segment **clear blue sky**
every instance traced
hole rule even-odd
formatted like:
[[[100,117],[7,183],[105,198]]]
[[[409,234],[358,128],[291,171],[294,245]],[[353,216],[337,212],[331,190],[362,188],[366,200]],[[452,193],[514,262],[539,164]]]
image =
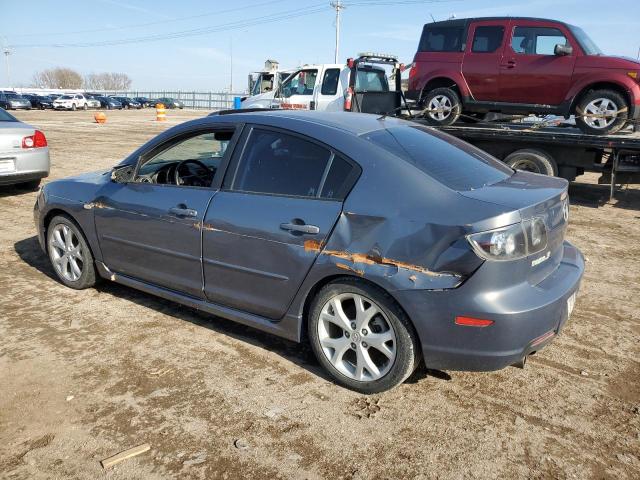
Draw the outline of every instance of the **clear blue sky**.
[[[327,0],[238,0],[232,1],[156,0],[30,1],[0,0],[3,23],[0,27],[0,41],[5,45],[14,45],[10,59],[12,85],[28,87],[35,71],[57,66],[71,67],[83,74],[106,71],[125,72],[133,78],[133,89],[221,90],[230,88],[230,49],[233,44],[233,79],[236,92],[245,88],[248,73],[261,67],[267,57],[279,60],[282,67],[294,67],[300,63],[333,62],[335,13]],[[583,27],[605,53],[636,57],[640,46],[640,0],[439,0],[422,2],[370,0],[343,0],[348,7],[342,12],[341,61],[362,51],[375,51],[397,54],[407,64],[413,59],[422,25],[433,17],[441,21],[454,14],[459,18],[469,16],[535,16],[560,19]],[[72,47],[68,44],[120,41],[230,25],[235,28],[198,35],[119,45]],[[254,24],[269,15],[280,16],[285,14],[300,15],[270,23]],[[7,86],[6,69],[2,58],[0,86]],[[56,48],[52,44],[65,45]]]

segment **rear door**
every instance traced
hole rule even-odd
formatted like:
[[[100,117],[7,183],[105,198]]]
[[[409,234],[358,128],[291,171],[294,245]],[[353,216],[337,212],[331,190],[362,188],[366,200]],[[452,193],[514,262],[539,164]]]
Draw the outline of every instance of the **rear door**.
[[[566,28],[560,24],[552,24],[541,26],[540,22],[528,20],[512,20],[511,31],[506,45],[500,72],[500,93],[501,101],[513,103],[552,105],[559,105],[565,98],[570,87],[578,48],[573,42]],[[565,44],[573,47],[572,55],[558,56],[554,54],[555,44]]]
[[[499,77],[505,41],[509,21],[494,20],[474,22],[469,28],[469,34],[462,66],[462,72],[474,99],[478,101],[500,101]]]
[[[325,241],[342,210],[342,200],[358,174],[357,167],[328,148],[308,138],[282,130],[254,126],[246,128],[225,180],[225,185],[212,201],[203,224],[203,268],[205,280],[205,296],[212,302],[278,320],[283,316],[318,254],[317,246]]]

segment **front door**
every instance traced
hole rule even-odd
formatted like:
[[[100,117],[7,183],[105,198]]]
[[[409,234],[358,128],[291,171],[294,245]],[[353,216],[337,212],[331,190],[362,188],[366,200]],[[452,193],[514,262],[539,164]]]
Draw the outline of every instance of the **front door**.
[[[469,87],[474,100],[479,101],[500,101],[499,76],[507,27],[509,21],[497,21],[485,21],[473,23],[471,27],[462,66],[462,72]]]
[[[315,109],[314,95],[319,73],[317,68],[301,69],[284,83],[279,90],[278,96],[272,104],[274,108],[301,110],[311,110]]]
[[[322,72],[322,80],[319,86],[316,90],[315,109],[321,111],[344,111],[344,92],[348,85],[349,70],[345,68],[329,67]]]
[[[104,262],[112,271],[202,299],[201,226],[208,206],[215,192],[211,186],[224,156],[233,131],[208,132],[198,131],[171,140],[143,156],[132,181],[125,183],[110,182],[104,189],[94,203],[96,229]]]
[[[577,46],[571,44],[568,34],[561,25],[550,27],[541,27],[532,22],[524,21],[512,21],[511,35],[506,47],[501,67],[500,80],[500,96],[503,102],[529,104],[552,105],[560,105],[566,97],[571,84],[576,56]],[[557,44],[568,45],[572,46],[574,51],[571,55],[554,55],[554,49]]]
[[[355,166],[335,154],[328,148],[303,137],[280,130],[254,127],[244,134],[242,154],[233,159],[222,190],[213,199],[203,224],[203,264],[206,298],[212,302],[278,320],[283,316],[318,254],[319,247],[330,233],[341,211],[344,194],[344,184],[348,181]]]

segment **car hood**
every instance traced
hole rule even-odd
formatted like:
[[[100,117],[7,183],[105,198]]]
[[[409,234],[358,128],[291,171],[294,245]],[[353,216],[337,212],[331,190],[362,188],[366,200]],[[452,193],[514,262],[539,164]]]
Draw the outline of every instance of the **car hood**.
[[[110,173],[112,169],[106,169],[85,173],[50,182],[42,188],[46,196],[54,196],[78,202],[83,202],[92,201],[95,197],[97,191],[103,186],[111,181]]]

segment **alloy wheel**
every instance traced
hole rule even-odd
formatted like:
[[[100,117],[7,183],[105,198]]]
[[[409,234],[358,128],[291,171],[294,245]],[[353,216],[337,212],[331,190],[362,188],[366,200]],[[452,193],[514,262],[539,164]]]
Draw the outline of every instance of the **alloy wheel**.
[[[380,307],[370,299],[355,293],[344,293],[332,297],[322,308],[317,328],[319,341],[324,355],[341,374],[358,381],[375,381],[387,374],[395,362],[397,345],[395,330]]]
[[[597,98],[588,103],[585,108],[584,119],[585,123],[590,127],[597,129],[605,129],[615,122],[618,114],[618,108],[615,102],[607,98]]]
[[[58,274],[65,279],[72,282],[77,281],[82,275],[84,264],[82,248],[78,237],[68,225],[62,224],[58,224],[53,229],[50,235],[49,242],[49,252],[52,263]]]
[[[435,96],[429,101],[427,109],[429,116],[433,119],[441,122],[447,119],[451,114],[453,108],[451,100],[446,96],[442,95]]]

